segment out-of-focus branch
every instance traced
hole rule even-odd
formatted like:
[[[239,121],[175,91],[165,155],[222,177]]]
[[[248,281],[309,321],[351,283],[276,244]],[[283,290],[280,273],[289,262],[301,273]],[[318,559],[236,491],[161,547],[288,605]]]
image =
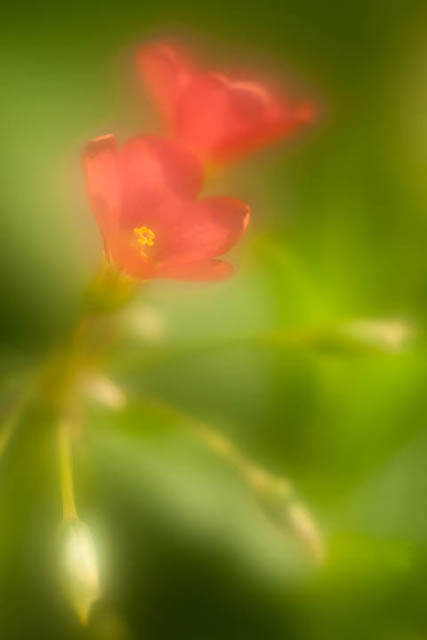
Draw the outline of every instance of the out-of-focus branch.
[[[120,361],[118,368],[128,370],[134,365],[138,366],[138,370],[151,368],[169,362],[230,349],[253,348],[266,348],[305,351],[322,355],[349,356],[378,355],[396,355],[407,350],[416,334],[414,326],[410,323],[400,319],[383,319],[371,318],[351,320],[327,326],[284,328],[263,332],[234,335],[204,340],[191,340],[177,344],[157,340],[144,344],[144,360],[142,360],[138,349],[128,350],[125,358]]]
[[[325,543],[319,528],[309,510],[298,498],[292,483],[289,479],[281,476],[276,476],[254,462],[241,451],[231,440],[208,425],[193,418],[180,411],[150,397],[143,401],[145,409],[162,417],[173,420],[190,432],[200,440],[211,450],[234,468],[250,489],[256,499],[259,506],[267,517],[283,535],[293,537],[314,563],[320,564],[325,560]]]

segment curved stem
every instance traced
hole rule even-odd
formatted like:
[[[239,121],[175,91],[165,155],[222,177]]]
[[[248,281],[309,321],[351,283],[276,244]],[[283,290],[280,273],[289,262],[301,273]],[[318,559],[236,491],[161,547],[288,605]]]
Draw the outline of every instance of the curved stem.
[[[144,403],[145,409],[155,414],[168,419],[173,419],[179,426],[183,427],[199,439],[212,451],[235,469],[253,493],[260,507],[273,524],[284,534],[291,533],[315,563],[321,563],[325,556],[325,549],[323,537],[320,530],[308,509],[297,497],[296,492],[291,481],[283,476],[277,476],[251,460],[238,446],[227,437],[215,430],[209,425],[194,419],[182,412],[151,397],[146,397]]]

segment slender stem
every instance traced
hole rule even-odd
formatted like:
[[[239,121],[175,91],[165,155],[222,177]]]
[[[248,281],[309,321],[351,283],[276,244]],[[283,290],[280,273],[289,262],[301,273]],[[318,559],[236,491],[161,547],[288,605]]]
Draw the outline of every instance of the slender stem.
[[[53,371],[54,382],[57,371],[60,381],[59,392],[54,388],[60,399],[60,419],[58,427],[58,439],[59,467],[61,490],[63,521],[77,520],[78,516],[75,499],[72,453],[72,437],[79,415],[79,389],[78,381],[82,366],[80,352],[84,350],[84,340],[91,324],[95,318],[103,309],[92,308],[86,304],[74,329],[65,344],[63,352],[59,355],[59,362],[54,362]],[[123,294],[120,284],[127,295],[130,286],[127,279],[124,281],[119,274],[108,266],[103,265],[101,273],[96,276],[91,286],[92,293],[99,302],[98,297],[105,297],[107,302],[110,285],[115,284],[118,294]],[[123,303],[126,298],[118,300]],[[91,301],[90,295],[86,303]]]
[[[210,427],[203,424],[192,422],[189,427],[192,433],[205,443],[211,450],[228,462],[234,467],[249,484],[255,488],[260,488],[271,480],[272,476],[268,472],[248,458],[230,439]],[[293,488],[291,482],[287,479],[281,478],[282,487],[290,496],[293,492]]]
[[[261,488],[275,477],[253,461],[233,442],[226,436],[210,426],[210,425],[195,419],[180,410],[170,406],[148,395],[144,400],[144,410],[174,421],[180,426],[195,436],[217,455],[226,461],[254,488]],[[288,478],[280,477],[282,491],[291,496],[294,491],[292,483]]]
[[[71,425],[68,420],[64,420],[59,424],[58,433],[59,459],[60,471],[61,494],[62,500],[63,522],[78,519],[75,498],[72,461],[71,432]]]
[[[240,475],[254,493],[260,506],[273,523],[284,533],[291,532],[309,555],[317,563],[321,563],[325,556],[325,549],[323,537],[308,509],[298,500],[292,483],[287,477],[273,475],[267,470],[255,463],[240,450],[231,440],[208,425],[193,419],[180,411],[150,397],[143,402],[145,409],[163,417],[176,420],[178,425],[190,432],[203,442],[207,447],[233,467]]]

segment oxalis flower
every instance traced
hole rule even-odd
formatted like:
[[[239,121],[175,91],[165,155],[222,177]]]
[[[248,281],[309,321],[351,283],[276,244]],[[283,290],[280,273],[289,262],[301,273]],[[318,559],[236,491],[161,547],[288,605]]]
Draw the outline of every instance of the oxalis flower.
[[[184,143],[206,161],[217,163],[225,162],[275,140],[283,139],[296,129],[313,121],[315,117],[314,103],[293,100],[283,92],[270,90],[264,83],[230,78],[222,74],[202,70],[180,49],[161,43],[156,43],[140,48],[137,55],[138,67],[141,75],[165,119],[172,136]]]
[[[189,280],[214,280],[226,277],[233,270],[229,262],[214,259],[228,251],[239,241],[245,231],[250,217],[248,204],[231,197],[210,197],[196,200],[202,186],[203,176],[201,164],[194,155],[173,142],[150,136],[133,138],[118,150],[114,135],[107,135],[90,141],[82,152],[91,206],[103,236],[106,256],[122,271],[136,279],[165,278]]]
[[[89,624],[92,607],[102,596],[102,556],[97,543],[98,537],[80,517],[75,493],[74,458],[82,448],[80,443],[85,427],[87,403],[95,401],[111,412],[130,410],[129,420],[136,409],[161,422],[182,427],[232,467],[249,490],[261,510],[284,538],[295,539],[316,563],[324,559],[323,539],[308,511],[301,503],[288,479],[270,473],[251,460],[232,442],[212,427],[148,396],[129,394],[112,380],[104,369],[115,351],[114,337],[122,338],[111,317],[105,322],[105,314],[123,309],[137,291],[139,282],[154,278],[168,278],[188,280],[218,280],[230,274],[232,267],[227,261],[218,258],[234,247],[246,230],[250,215],[248,204],[231,197],[199,197],[203,182],[203,162],[223,160],[282,136],[310,117],[307,105],[290,106],[288,101],[273,95],[260,84],[233,81],[215,74],[200,72],[176,50],[159,44],[141,50],[140,59],[141,67],[172,129],[173,137],[168,139],[152,136],[134,137],[118,149],[114,135],[106,135],[89,141],[82,152],[90,204],[103,237],[106,260],[87,288],[74,326],[28,381],[27,366],[23,372],[23,387],[13,399],[0,428],[0,457],[20,420],[30,415],[31,408],[48,420],[57,433],[58,470],[62,508],[62,523],[58,538],[58,548],[64,592],[83,625]],[[298,344],[298,331],[285,335],[279,331],[248,338],[257,345]],[[247,343],[239,334],[236,339],[206,343],[207,349]],[[144,337],[144,343],[162,334],[162,327],[151,327]],[[143,368],[149,366],[155,351],[149,350],[141,358]],[[316,339],[303,330],[301,342],[305,348]],[[150,314],[145,306],[142,312],[146,330]],[[189,346],[191,354],[201,347],[195,344]],[[107,425],[112,421],[111,414],[105,418]]]

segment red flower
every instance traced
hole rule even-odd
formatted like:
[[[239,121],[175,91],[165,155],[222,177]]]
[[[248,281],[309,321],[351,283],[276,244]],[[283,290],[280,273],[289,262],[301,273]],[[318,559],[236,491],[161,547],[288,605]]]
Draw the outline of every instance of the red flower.
[[[296,128],[313,121],[315,114],[314,104],[305,102],[292,103],[287,96],[272,93],[268,88],[259,83],[232,80],[223,75],[199,70],[194,63],[179,50],[164,44],[153,44],[140,49],[138,53],[138,66],[141,74],[163,115],[173,136],[190,147],[195,153],[204,159],[223,162],[273,141],[287,137]]]
[[[151,136],[131,139],[118,151],[113,134],[90,140],[82,153],[91,205],[104,239],[106,256],[120,269],[138,279],[169,278],[189,280],[206,280],[223,278],[233,270],[229,262],[213,259],[231,249],[244,233],[249,219],[249,207],[237,199],[225,197],[212,197],[196,200],[202,184],[202,169],[199,161],[189,152],[172,142]]]

